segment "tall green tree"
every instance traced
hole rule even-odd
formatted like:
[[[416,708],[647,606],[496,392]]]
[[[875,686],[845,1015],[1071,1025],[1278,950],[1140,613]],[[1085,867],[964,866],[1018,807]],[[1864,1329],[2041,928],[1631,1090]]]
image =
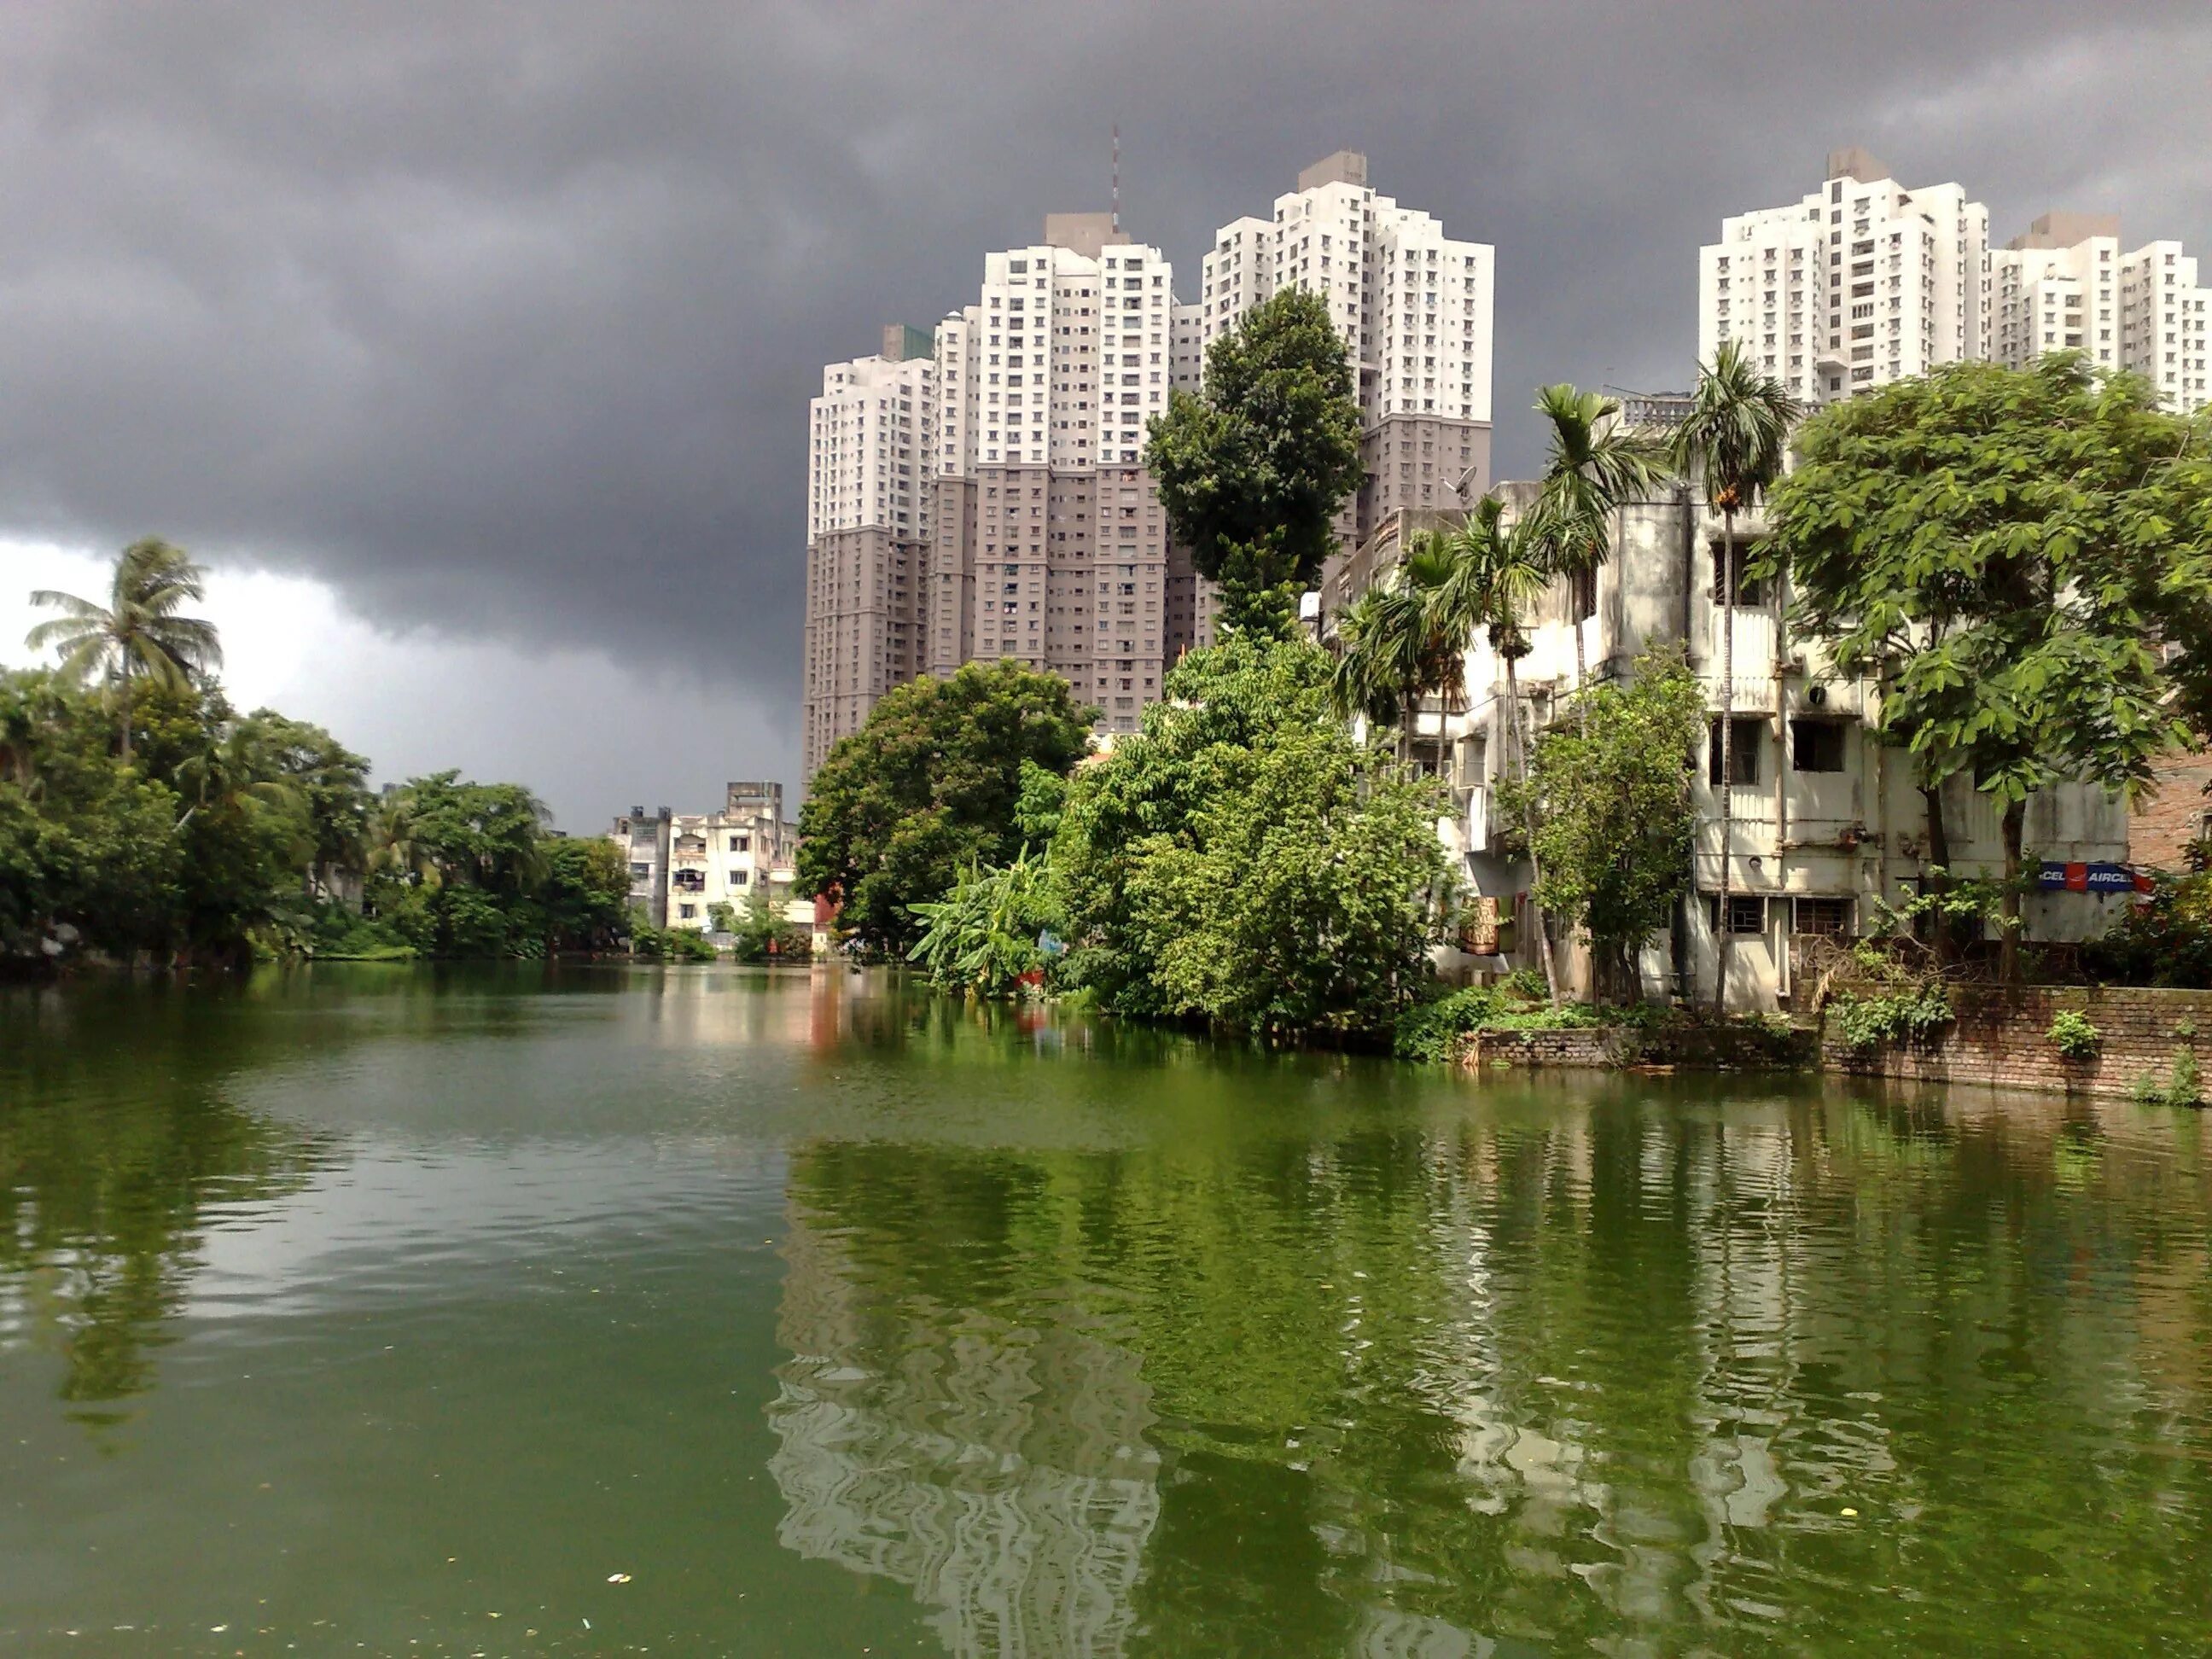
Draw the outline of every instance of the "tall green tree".
[[[185,603],[204,599],[204,570],[181,550],[161,539],[147,538],[129,544],[118,556],[106,605],[52,590],[36,590],[30,596],[34,605],[61,610],[65,614],[33,628],[26,641],[33,651],[59,650],[61,673],[76,682],[99,677],[113,685],[118,705],[121,755],[127,761],[131,757],[134,678],[175,687],[215,672],[222,660],[219,639],[211,623],[179,613]]]
[[[1599,997],[1633,998],[1637,984],[1636,952],[1650,935],[1666,927],[1677,899],[1689,884],[1694,819],[1692,787],[1693,757],[1705,731],[1705,691],[1680,652],[1639,657],[1628,685],[1603,684],[1587,692],[1588,720],[1553,726],[1539,740],[1523,805],[1535,823],[1530,845],[1540,856],[1536,894],[1543,907],[1583,931],[1589,944]]]
[[[1721,754],[1719,906],[1724,918],[1731,893],[1733,702],[1735,614],[1742,568],[1735,532],[1737,514],[1754,510],[1783,473],[1789,433],[1802,411],[1776,379],[1758,370],[1740,342],[1729,339],[1719,344],[1711,364],[1701,367],[1691,412],[1672,434],[1669,447],[1674,465],[1684,476],[1699,479],[1708,502],[1723,516],[1723,549],[1716,593],[1723,622],[1718,734]],[[1733,938],[1723,924],[1717,935],[1715,1007],[1724,999]],[[1783,649],[1778,602],[1775,650]]]
[[[1186,656],[1168,678],[1165,700],[1146,709],[1143,731],[1075,775],[1051,854],[1069,921],[1064,978],[1094,991],[1116,1012],[1149,1018],[1191,1018],[1255,1032],[1372,1032],[1385,1030],[1428,979],[1426,953],[1449,916],[1449,877],[1433,823],[1441,805],[1435,784],[1408,778],[1375,747],[1356,744],[1329,710],[1328,654],[1307,640],[1241,638]]]
[[[2203,430],[2161,410],[2149,386],[2132,376],[2100,377],[2070,352],[2019,371],[1980,362],[1954,365],[1822,411],[1800,429],[1798,469],[1776,486],[1757,573],[1788,572],[1801,625],[1822,638],[1842,671],[1880,677],[1881,739],[1905,749],[1929,805],[1931,845],[1942,841],[1938,792],[1948,779],[1963,775],[1997,808],[2003,844],[2002,972],[2016,978],[2026,801],[2036,790],[2074,780],[2133,797],[2149,785],[2156,760],[2190,736],[2177,708],[2191,666],[2165,659],[2170,635],[2212,611],[2212,481],[2202,459]]]
[[[871,948],[902,953],[913,945],[919,926],[908,907],[940,900],[969,866],[1003,866],[1015,855],[1024,840],[1016,814],[1024,795],[1024,761],[1064,777],[1087,750],[1093,710],[1076,703],[1066,680],[1003,659],[990,665],[970,662],[944,680],[926,677],[897,687],[878,703],[862,728],[838,742],[814,778],[801,813],[796,890],[803,896],[830,895],[841,902],[840,921]]]
[[[1547,562],[1554,573],[1568,579],[1578,696],[1587,684],[1586,650],[1576,593],[1585,587],[1594,601],[1599,571],[1610,557],[1613,522],[1619,507],[1657,481],[1664,469],[1660,447],[1622,425],[1619,400],[1562,383],[1541,388],[1536,409],[1547,424],[1547,453],[1535,514],[1535,534],[1547,551]]]
[[[1286,289],[1249,312],[1209,349],[1201,392],[1171,392],[1168,412],[1151,422],[1145,454],[1175,538],[1190,547],[1197,570],[1220,587],[1225,623],[1232,629],[1277,635],[1293,625],[1298,593],[1314,585],[1334,543],[1334,517],[1361,482],[1361,420],[1352,368],[1341,335],[1319,295]]]
[[[602,836],[548,838],[544,849],[543,867],[536,896],[544,915],[548,944],[553,949],[588,951],[608,948],[623,931],[627,920],[629,885],[627,861],[620,849]]]

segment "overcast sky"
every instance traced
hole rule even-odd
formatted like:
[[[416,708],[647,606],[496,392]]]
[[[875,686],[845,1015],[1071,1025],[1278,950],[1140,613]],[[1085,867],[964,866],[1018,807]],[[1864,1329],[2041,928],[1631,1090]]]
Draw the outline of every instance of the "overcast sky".
[[[871,351],[886,319],[927,325],[975,294],[985,251],[1030,240],[1044,211],[1104,204],[1109,124],[1122,126],[1124,224],[1171,254],[1184,298],[1214,225],[1268,207],[1303,165],[1340,146],[1365,149],[1376,187],[1498,248],[1496,402],[1500,477],[1531,467],[1530,388],[1549,379],[1676,387],[1692,374],[1696,252],[1725,214],[1809,191],[1832,146],[1864,143],[1911,185],[1956,179],[1990,204],[1997,241],[2050,206],[2122,212],[2128,236],[2177,236],[2212,257],[2212,4],[1692,1],[1221,4],[975,0],[744,3],[10,0],[0,9],[0,661],[21,662],[20,592],[94,574],[82,555],[157,532],[211,563],[234,657],[289,710],[325,721],[392,776],[448,763],[532,782],[573,826],[639,802],[703,810],[727,777],[796,776],[806,408],[823,361]]]

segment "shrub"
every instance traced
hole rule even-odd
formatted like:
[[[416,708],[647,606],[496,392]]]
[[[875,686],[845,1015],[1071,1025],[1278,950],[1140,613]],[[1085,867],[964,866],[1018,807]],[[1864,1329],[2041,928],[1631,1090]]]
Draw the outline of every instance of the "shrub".
[[[641,918],[632,922],[630,947],[636,957],[669,963],[716,961],[719,954],[712,943],[699,931],[685,927],[658,928]]]
[[[1407,1009],[1398,1018],[1394,1033],[1394,1052],[1401,1060],[1440,1063],[1449,1060],[1455,1039],[1479,1029],[1498,1015],[1502,1003],[1498,989],[1472,986]]]
[[[2069,1061],[2086,1061],[2096,1056],[2101,1048],[2102,1034],[2099,1028],[2080,1012],[2068,1010],[2057,1015],[2048,1030],[2047,1038],[2063,1057]]]
[[[1839,994],[1829,1003],[1829,1012],[1837,1022],[1841,1039],[1850,1048],[1865,1051],[1884,1042],[1924,1042],[1953,1021],[1954,1012],[1942,986],[1932,982],[1874,996],[1847,992]]]
[[[2183,1048],[2176,1052],[2166,1099],[2167,1105],[2197,1107],[2204,1104],[2197,1060],[2192,1048]]]

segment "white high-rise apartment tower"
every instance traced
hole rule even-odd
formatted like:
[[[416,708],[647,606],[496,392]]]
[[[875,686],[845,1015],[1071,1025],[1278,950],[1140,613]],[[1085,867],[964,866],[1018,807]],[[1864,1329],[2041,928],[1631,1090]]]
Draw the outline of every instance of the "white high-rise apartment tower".
[[[1991,357],[2013,367],[2024,367],[2048,351],[2081,349],[2098,367],[2132,371],[2148,380],[2167,407],[2185,414],[2208,402],[2207,342],[2210,295],[2197,284],[2197,262],[2172,241],[2153,242],[2124,253],[2118,216],[2052,212],[2035,220],[2029,231],[1992,254]]]
[[[1302,172],[1296,191],[1277,198],[1272,221],[1246,216],[1223,226],[1202,262],[1199,332],[1206,344],[1232,329],[1243,313],[1283,289],[1305,289],[1323,297],[1355,367],[1364,422],[1366,483],[1339,523],[1339,539],[1347,552],[1401,510],[1438,512],[1455,508],[1488,487],[1491,473],[1492,370],[1495,254],[1491,246],[1447,237],[1439,222],[1372,190],[1364,155],[1341,150]]]
[[[2207,292],[2198,286],[2197,262],[2170,240],[2122,252],[2117,217],[2049,213],[2003,249],[1990,247],[1987,210],[1955,184],[1906,190],[1862,149],[1832,152],[1824,187],[1791,205],[1724,219],[1721,240],[1700,251],[1698,356],[1708,362],[1721,340],[1732,338],[1803,402],[1821,404],[1955,361],[1985,359],[2022,367],[2051,350],[2081,349],[2094,365],[2144,374],[2170,409],[2190,412],[2208,402]]]
[[[804,726],[802,739],[809,777],[835,738],[857,727],[883,693],[919,672],[924,660],[916,606],[929,534],[927,490],[936,366],[927,334],[893,325],[884,329],[882,354],[824,368],[822,394],[811,402]]]
[[[1937,364],[1986,356],[1988,211],[1954,183],[1907,190],[1866,151],[1854,148],[1831,153],[1825,185],[1791,206],[1755,211],[1724,220],[1721,240],[1700,252],[1698,358],[1708,362],[1723,339],[1737,339],[1753,362],[1805,403],[1820,404],[1923,372]]]

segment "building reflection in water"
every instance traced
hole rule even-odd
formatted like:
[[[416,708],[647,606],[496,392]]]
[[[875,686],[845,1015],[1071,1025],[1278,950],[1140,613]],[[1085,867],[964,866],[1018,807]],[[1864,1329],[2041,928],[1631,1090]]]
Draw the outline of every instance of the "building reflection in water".
[[[769,1417],[780,1445],[769,1465],[788,1507],[779,1537],[797,1553],[903,1583],[929,1608],[951,1653],[963,1656],[1121,1654],[1132,1626],[1132,1594],[1159,1510],[1158,1455],[1146,1442],[1152,1416],[1137,1356],[1066,1324],[1015,1325],[987,1312],[879,1304],[866,1279],[842,1258],[839,1237],[794,1206],[787,1243],[789,1269],[778,1335],[790,1353]]]
[[[1787,1090],[1716,1103],[1644,1082],[1490,1093],[1472,1110],[1302,1118],[1253,1097],[1254,1129],[1165,1134],[1107,1145],[1047,1146],[1012,1132],[966,1143],[822,1139],[794,1150],[775,1462],[790,1548],[909,1586],[956,1654],[1111,1654],[1164,1640],[1173,1650],[1434,1656],[1805,1651],[1831,1634],[1968,1651],[2012,1565],[1992,1550],[1985,1517],[2031,1511],[2069,1521],[2096,1491],[2100,1526],[2148,1556],[2209,1496],[2199,1468],[2155,1449],[2203,1443],[2208,1417],[2203,1223],[2178,1223],[2206,1181],[2203,1162],[2153,1125],[2038,1108]],[[1870,1600],[1861,1559],[1873,1549],[1889,1590]],[[1234,1073],[1209,1072],[1194,1086],[1237,1092]]]

